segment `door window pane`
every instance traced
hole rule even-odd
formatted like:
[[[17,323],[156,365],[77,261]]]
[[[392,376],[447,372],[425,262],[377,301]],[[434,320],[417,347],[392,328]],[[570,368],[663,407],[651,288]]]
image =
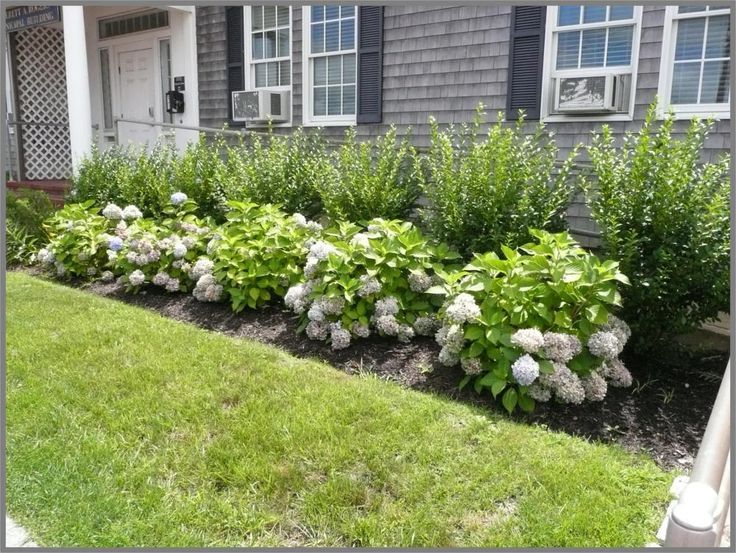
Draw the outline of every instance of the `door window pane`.
[[[103,116],[103,121],[104,129],[113,129],[113,123],[112,105],[111,94],[110,73],[109,56],[109,51],[106,49],[100,51],[100,64],[102,84]]]

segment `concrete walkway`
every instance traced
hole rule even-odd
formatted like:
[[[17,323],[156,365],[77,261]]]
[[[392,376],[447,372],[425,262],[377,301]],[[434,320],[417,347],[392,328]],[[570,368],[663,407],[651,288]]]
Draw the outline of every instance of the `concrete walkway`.
[[[6,523],[5,544],[6,547],[38,547],[38,545],[31,540],[27,532],[23,528],[16,524],[13,520],[6,516],[5,519]]]

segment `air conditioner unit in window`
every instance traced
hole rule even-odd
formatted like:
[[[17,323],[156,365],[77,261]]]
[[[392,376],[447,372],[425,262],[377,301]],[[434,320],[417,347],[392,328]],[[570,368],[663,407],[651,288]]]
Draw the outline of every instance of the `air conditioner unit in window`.
[[[554,95],[554,112],[568,114],[614,113],[629,112],[630,75],[619,75],[607,74],[603,75],[565,77],[555,78]]]
[[[232,121],[259,122],[289,122],[289,91],[260,89],[253,91],[232,91]]]

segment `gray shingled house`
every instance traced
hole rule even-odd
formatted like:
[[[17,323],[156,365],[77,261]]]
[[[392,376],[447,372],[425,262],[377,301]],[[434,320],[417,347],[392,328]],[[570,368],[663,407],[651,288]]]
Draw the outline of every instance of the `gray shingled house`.
[[[211,127],[231,126],[262,129],[265,117],[276,110],[275,127],[286,131],[297,126],[323,127],[326,134],[342,133],[346,126],[355,125],[359,136],[373,136],[395,123],[401,133],[411,128],[417,146],[426,144],[430,113],[442,124],[470,121],[479,102],[485,103],[488,112],[505,111],[507,119],[515,119],[522,108],[530,122],[544,121],[555,134],[563,154],[575,144],[588,141],[592,130],[608,123],[617,134],[639,128],[649,104],[659,97],[662,110],[673,109],[683,130],[692,116],[712,115],[720,120],[707,140],[706,158],[716,157],[730,148],[729,113],[729,47],[730,9],[724,4],[708,6],[508,6],[494,5],[467,7],[407,6],[276,6],[200,7],[196,8],[200,125]],[[571,209],[572,224],[582,231],[593,229],[575,205]],[[250,95],[252,114],[242,116],[242,91],[261,91]]]

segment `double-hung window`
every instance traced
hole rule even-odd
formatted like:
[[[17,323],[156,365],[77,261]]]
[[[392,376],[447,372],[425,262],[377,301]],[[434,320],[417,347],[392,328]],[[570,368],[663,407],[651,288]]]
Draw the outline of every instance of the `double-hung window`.
[[[348,125],[356,122],[356,6],[323,5],[303,8],[304,31],[303,51],[305,79],[303,94],[304,120],[305,124],[330,125]]]
[[[545,77],[542,89],[542,115],[547,119],[578,117],[597,119],[630,119],[632,115],[632,98],[637,64],[641,14],[641,7],[619,5],[609,6],[599,5],[570,5],[548,8],[544,66]]]
[[[729,118],[730,79],[730,16],[728,8],[701,5],[697,6],[672,6],[667,8],[665,19],[665,29],[660,73],[659,94],[663,110],[672,109],[677,116],[686,117],[701,115],[711,115],[723,118]]]
[[[246,25],[246,57],[247,61],[246,76],[246,83],[249,89],[268,88],[289,88],[291,83],[291,41],[290,6],[266,6],[256,5],[245,9]]]

